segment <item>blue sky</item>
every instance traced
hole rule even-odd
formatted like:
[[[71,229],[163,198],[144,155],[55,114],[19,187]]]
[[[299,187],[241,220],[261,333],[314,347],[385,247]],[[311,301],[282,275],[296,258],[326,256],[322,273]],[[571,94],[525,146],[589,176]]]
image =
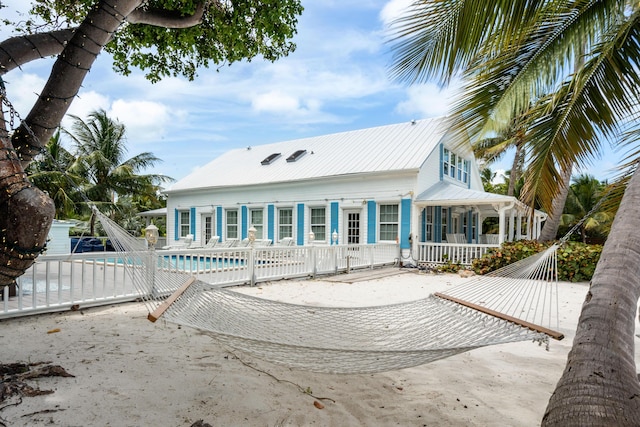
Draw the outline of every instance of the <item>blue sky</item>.
[[[142,72],[136,71],[125,78],[112,71],[110,59],[106,54],[100,55],[68,113],[82,117],[99,108],[106,110],[110,116],[125,124],[130,156],[148,150],[164,161],[150,171],[180,179],[229,149],[365,128],[442,115],[447,111],[449,92],[431,84],[409,86],[389,79],[390,56],[387,43],[386,24],[407,4],[407,0],[324,0],[303,2],[305,10],[300,18],[296,38],[297,50],[288,57],[273,63],[255,60],[215,69],[201,69],[195,82],[180,78],[168,78],[155,85],[144,79]],[[49,74],[53,60],[40,60],[4,75],[9,99],[25,117]],[[587,170],[602,180],[620,156],[610,153]],[[14,9],[24,10],[24,0],[2,0],[9,8],[0,11],[5,17]],[[496,170],[509,168],[509,158],[491,167]]]

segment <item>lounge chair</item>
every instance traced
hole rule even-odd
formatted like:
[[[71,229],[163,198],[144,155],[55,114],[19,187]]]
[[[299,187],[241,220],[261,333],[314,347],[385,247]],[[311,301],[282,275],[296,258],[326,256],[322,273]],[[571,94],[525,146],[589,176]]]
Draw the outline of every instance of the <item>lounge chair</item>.
[[[190,246],[190,248],[195,249],[210,249],[216,247],[219,241],[219,236],[212,236],[207,243],[203,246]]]
[[[185,237],[183,241],[180,242],[173,245],[171,245],[163,246],[162,249],[186,249],[191,248],[193,241],[194,235],[190,234]]]

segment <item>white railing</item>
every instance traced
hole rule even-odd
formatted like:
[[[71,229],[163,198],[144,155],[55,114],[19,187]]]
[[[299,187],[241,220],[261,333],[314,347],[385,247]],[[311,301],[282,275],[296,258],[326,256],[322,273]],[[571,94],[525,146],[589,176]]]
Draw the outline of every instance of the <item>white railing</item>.
[[[391,265],[397,262],[399,254],[398,246],[394,244],[373,244],[369,245],[349,245],[236,248],[165,250],[155,252],[159,266],[168,271],[190,274],[205,282],[218,286],[229,286],[290,278],[311,277],[385,265]],[[4,287],[0,304],[0,318],[15,317],[46,312],[61,311],[137,300],[143,296],[136,290],[132,278],[126,269],[139,268],[119,261],[117,252],[86,252],[63,255],[42,255],[26,273],[19,278],[15,295],[10,296],[10,287]]]
[[[443,264],[450,262],[455,264],[470,265],[474,259],[482,257],[488,250],[499,247],[499,244],[470,244],[448,243],[428,243],[418,243],[417,246],[418,251],[416,261],[420,264],[434,265]]]

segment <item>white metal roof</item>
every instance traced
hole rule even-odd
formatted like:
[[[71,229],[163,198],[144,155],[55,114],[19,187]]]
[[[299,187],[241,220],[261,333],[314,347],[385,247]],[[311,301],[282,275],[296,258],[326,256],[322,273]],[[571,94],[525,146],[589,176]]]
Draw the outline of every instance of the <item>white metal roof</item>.
[[[394,171],[418,170],[425,160],[438,145],[446,131],[444,120],[440,118],[434,118],[378,127],[244,148],[229,151],[175,183],[168,192],[293,181],[344,175]],[[287,158],[298,150],[307,150],[297,161],[287,162]],[[274,153],[282,155],[267,166],[260,163]]]
[[[481,205],[504,206],[513,203],[514,208],[522,212],[529,212],[529,207],[512,196],[503,195],[470,189],[444,181],[440,181],[432,186],[416,197],[414,201],[417,205],[432,206],[483,206]],[[546,214],[535,209],[535,215],[546,218]]]
[[[440,181],[432,186],[416,197],[415,203],[427,202],[431,205],[450,206],[464,204],[468,205],[493,203],[500,204],[510,203],[518,200],[511,196],[502,195],[475,190],[470,189],[444,181]]]

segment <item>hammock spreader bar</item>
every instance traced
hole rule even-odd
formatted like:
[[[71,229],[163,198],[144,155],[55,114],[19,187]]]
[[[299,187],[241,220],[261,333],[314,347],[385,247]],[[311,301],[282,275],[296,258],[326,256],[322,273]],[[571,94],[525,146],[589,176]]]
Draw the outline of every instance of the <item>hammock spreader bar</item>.
[[[464,306],[498,318],[516,324],[534,331],[548,335],[550,337],[559,341],[564,338],[564,334],[560,332],[529,322],[481,306],[458,298],[453,297],[437,292],[432,295],[446,300],[451,301]]]
[[[196,281],[195,277],[190,277],[186,282],[161,304],[156,308],[153,312],[149,313],[147,317],[149,321],[153,322],[157,321],[172,304],[186,291],[188,287],[192,285]]]

